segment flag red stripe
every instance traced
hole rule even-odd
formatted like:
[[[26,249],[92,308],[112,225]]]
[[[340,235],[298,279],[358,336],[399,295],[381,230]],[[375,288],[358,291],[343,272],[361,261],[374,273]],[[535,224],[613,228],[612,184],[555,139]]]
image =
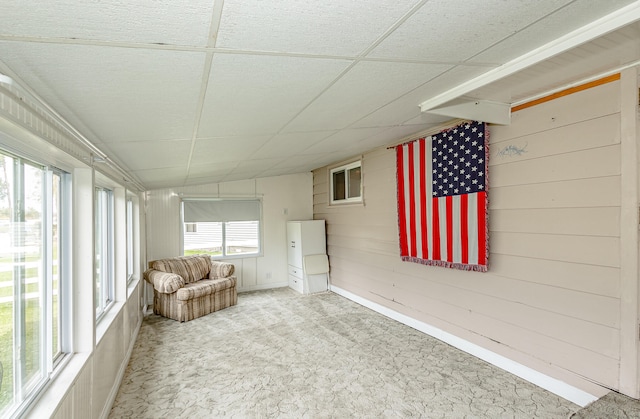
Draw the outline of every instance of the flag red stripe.
[[[409,214],[410,237],[411,243],[410,256],[415,257],[417,256],[416,222],[415,180],[414,149],[414,142],[408,143],[408,145],[409,181],[409,198],[410,196],[409,206],[410,216]]]
[[[453,196],[446,196],[446,223],[447,245],[447,262],[453,262],[453,232],[454,228],[453,223]]]
[[[404,172],[403,151],[403,147],[401,146],[396,148],[397,154],[397,178],[398,208],[398,212],[400,235],[400,252],[401,256],[407,256],[408,254],[406,230],[406,218],[404,192],[405,188],[404,183]]]
[[[427,259],[429,254],[428,249],[428,238],[429,230],[427,220],[427,201],[430,197],[427,196],[426,187],[427,178],[426,169],[426,141],[422,138],[420,141],[422,151],[420,154],[420,177],[421,181],[420,190],[421,214],[420,215],[422,234],[422,253],[421,257]]]
[[[466,264],[468,263],[468,248],[469,244],[468,229],[468,195],[462,194],[460,197],[460,216],[461,224],[460,228],[461,236],[461,263]]]
[[[478,233],[478,265],[487,265],[486,244],[486,216],[485,212],[486,202],[486,192],[478,192],[477,205]]]
[[[439,215],[438,198],[432,198],[432,210],[433,214],[432,218],[433,240],[432,239],[433,249],[433,253],[432,260],[441,260],[440,245],[440,236],[439,219]]]

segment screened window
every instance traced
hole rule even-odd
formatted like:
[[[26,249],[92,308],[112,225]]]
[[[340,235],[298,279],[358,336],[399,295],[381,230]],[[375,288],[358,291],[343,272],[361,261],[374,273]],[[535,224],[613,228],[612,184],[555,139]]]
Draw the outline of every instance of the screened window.
[[[261,252],[260,243],[260,232],[261,204],[259,200],[183,200],[183,255],[206,254],[220,258],[237,256],[256,255]]]
[[[96,188],[95,201],[95,296],[96,318],[100,319],[113,301],[114,290],[114,208],[113,191],[103,188]]]
[[[63,354],[63,338],[68,331],[64,327],[62,308],[69,293],[62,276],[66,273],[62,262],[64,231],[62,227],[64,216],[68,210],[64,203],[68,190],[68,175],[62,171],[54,170],[7,153],[0,150],[0,373],[2,377],[0,389],[0,416],[9,415],[30,400],[47,380]]]
[[[334,168],[330,172],[331,203],[356,202],[362,202],[361,173],[361,162],[357,161],[349,164]]]

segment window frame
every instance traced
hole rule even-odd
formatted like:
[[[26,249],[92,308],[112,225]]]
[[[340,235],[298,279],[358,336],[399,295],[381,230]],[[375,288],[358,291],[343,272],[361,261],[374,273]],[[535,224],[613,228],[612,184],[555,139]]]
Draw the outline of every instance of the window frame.
[[[259,257],[263,256],[263,203],[261,198],[197,198],[184,197],[181,201],[180,206],[180,254],[185,255],[185,234],[187,231],[187,225],[195,223],[196,231],[198,222],[190,221],[184,221],[184,201],[257,201],[259,208],[259,216],[257,220],[250,220],[258,223],[258,239],[257,241],[258,249],[255,253],[232,254],[227,254],[227,223],[235,222],[231,220],[225,221],[209,221],[212,222],[217,222],[221,224],[221,241],[222,255],[217,255],[209,254],[212,259],[220,260],[225,259],[237,259]]]
[[[135,277],[135,219],[134,213],[135,207],[132,197],[127,196],[125,203],[126,231],[126,281],[128,286],[134,279]]]
[[[363,193],[364,189],[363,187],[362,164],[362,159],[359,159],[330,169],[328,174],[329,190],[329,205],[359,204],[363,202]],[[359,196],[353,197],[348,196],[350,187],[349,188],[350,179],[348,175],[349,171],[360,167],[360,179]],[[344,187],[345,191],[345,199],[334,199],[334,193],[335,189],[334,180],[334,173],[344,171],[345,175]]]
[[[115,201],[113,189],[102,186],[95,186],[94,189],[95,196],[94,201],[95,208],[94,213],[94,226],[95,232],[94,243],[94,281],[95,285],[94,294],[96,323],[99,323],[115,302]],[[106,212],[100,211],[103,203],[106,204]],[[99,263],[98,255],[101,261],[106,260],[105,264]],[[106,199],[106,203],[101,201],[103,195]],[[106,217],[106,225],[100,221],[105,221],[102,217]],[[99,240],[101,245],[100,249],[98,249]],[[106,267],[106,272],[101,268]],[[106,238],[102,235],[106,232]]]
[[[26,249],[10,252],[14,261],[14,276],[11,280],[14,287],[11,319],[12,327],[11,351],[14,355],[12,364],[4,366],[4,388],[11,377],[11,395],[6,405],[0,408],[0,415],[14,415],[24,411],[33,402],[40,392],[60,369],[73,351],[71,315],[69,308],[72,293],[70,257],[71,247],[71,174],[65,171],[11,151],[3,147],[0,151],[0,155],[8,157],[12,160],[10,179],[5,166],[9,190],[8,202],[14,213],[9,215],[9,228],[19,232],[19,236],[26,236],[26,226],[24,232],[17,223],[26,222],[22,215],[16,219],[16,213],[27,213],[25,193],[37,194],[40,214],[37,241],[39,255],[37,261],[26,260]],[[37,291],[33,292],[36,296],[38,305],[37,346],[37,369],[32,377],[20,378],[25,373],[27,360],[15,355],[16,348],[31,346],[25,339],[23,323],[27,321],[27,294],[22,293],[19,288],[29,284],[26,263],[37,265],[27,269],[36,269]],[[26,166],[38,169],[39,189],[21,190],[28,186]],[[25,267],[16,269],[15,257],[20,254]],[[57,263],[57,273],[53,272]],[[6,372],[10,366],[11,374]],[[19,376],[13,376],[17,371]]]

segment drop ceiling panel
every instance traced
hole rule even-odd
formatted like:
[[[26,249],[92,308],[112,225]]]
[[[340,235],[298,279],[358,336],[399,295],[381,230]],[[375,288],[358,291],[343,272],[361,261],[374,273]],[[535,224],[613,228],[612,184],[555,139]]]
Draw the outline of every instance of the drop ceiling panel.
[[[194,165],[190,165],[188,174],[189,178],[194,178],[198,177],[216,175],[220,175],[228,173],[232,170],[237,166],[238,166],[239,162],[235,161],[227,161],[223,162],[209,163]]]
[[[50,104],[73,123],[79,121],[90,128],[102,142],[117,142],[130,140],[191,138],[204,60],[204,53],[123,48],[107,48],[94,46],[0,42],[0,59],[5,62]],[[72,114],[62,112],[68,108],[74,109]]]
[[[214,164],[218,162],[228,162],[232,161],[237,162],[247,159],[269,139],[269,135],[259,137],[240,137],[226,138],[198,139],[195,144],[191,164],[195,165]]]
[[[275,133],[290,120],[348,66],[352,62],[347,60],[317,59],[294,57],[227,54],[216,54],[213,59],[207,92],[205,99],[199,133],[199,137],[208,137],[234,135],[250,135]]]
[[[320,142],[325,138],[333,134],[333,131],[317,131],[319,132],[297,133],[289,133],[276,135],[261,147],[252,157],[261,159],[268,158],[280,158],[285,155],[292,154],[298,154],[312,146]]]
[[[148,188],[153,189],[164,187],[179,186],[183,183],[185,176],[185,170],[181,166],[176,168],[172,168],[152,169],[135,171],[133,172]]]
[[[278,158],[253,159],[249,160],[241,161],[234,170],[234,173],[238,172],[247,171],[261,171],[269,170],[287,159],[279,156]]]
[[[634,2],[636,0],[612,0],[608,1],[596,0],[588,0],[569,4],[544,19],[534,23],[501,42],[470,59],[469,62],[487,62],[504,63],[556,39],[558,36],[568,33],[620,8]]]
[[[356,122],[361,118],[382,107],[427,81],[447,70],[450,66],[408,63],[382,62],[360,62],[317,99],[287,126],[284,131],[342,129]]]
[[[191,0],[187,2],[178,2],[171,0],[137,1],[130,2],[119,0],[81,1],[71,0],[46,1],[3,0],[0,16],[0,35],[9,35],[43,38],[50,37],[57,38],[187,45],[206,46],[213,7],[213,0]]]
[[[384,146],[402,141],[407,141],[413,138],[419,138],[416,134],[427,130],[433,128],[433,124],[419,124],[415,125],[407,125],[394,127],[375,136],[368,140],[366,145],[369,149]]]
[[[490,69],[485,67],[461,66],[457,66],[434,79],[420,86],[412,91],[390,103],[378,109],[356,122],[352,127],[363,127],[386,126],[400,125],[406,123],[410,120],[413,123],[431,123],[446,120],[446,118],[440,116],[423,113],[420,110],[419,104],[428,98],[447,90],[448,86],[455,85],[464,81],[482,74]]]
[[[570,0],[521,0],[514,4],[500,0],[477,0],[461,3],[448,0],[431,0],[371,52],[370,56],[448,62],[460,62],[470,58],[539,19],[570,2]]]
[[[376,127],[372,128],[347,129],[340,131],[318,142],[300,153],[305,155],[312,154],[326,153],[327,152],[333,153],[349,147],[359,142],[374,136],[388,129],[388,127]]]
[[[224,48],[249,50],[287,52],[313,54],[353,56],[362,52],[416,4],[418,0],[395,0],[359,1],[330,0],[320,1],[274,0],[260,2],[241,0],[225,0],[216,46]]]
[[[147,169],[164,168],[181,167],[184,173],[186,173],[186,168],[191,148],[191,140],[175,140],[173,141],[150,141],[118,143],[110,144],[109,149],[118,156],[120,161],[129,168],[134,171]]]

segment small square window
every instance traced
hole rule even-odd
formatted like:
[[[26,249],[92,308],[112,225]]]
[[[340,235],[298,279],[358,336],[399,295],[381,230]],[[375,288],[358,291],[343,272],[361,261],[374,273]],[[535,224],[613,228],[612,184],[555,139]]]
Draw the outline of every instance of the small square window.
[[[361,160],[335,168],[330,171],[331,204],[358,202],[362,202]]]

